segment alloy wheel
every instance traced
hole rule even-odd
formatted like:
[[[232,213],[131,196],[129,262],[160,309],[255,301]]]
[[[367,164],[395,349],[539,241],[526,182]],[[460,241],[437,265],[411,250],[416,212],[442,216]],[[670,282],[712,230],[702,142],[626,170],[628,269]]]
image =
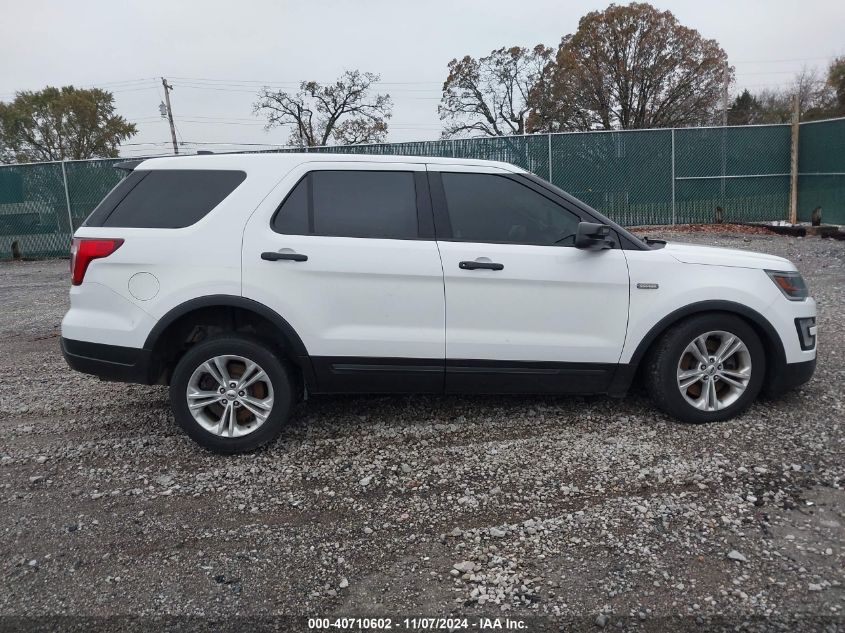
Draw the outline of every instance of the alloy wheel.
[[[208,359],[196,368],[189,379],[186,394],[188,408],[197,423],[207,431],[222,437],[233,438],[245,436],[260,428],[271,413],[273,405],[273,388],[268,374],[255,362],[239,355],[221,355]]]
[[[696,409],[709,412],[721,410],[735,403],[747,389],[751,376],[752,365],[750,352],[746,344],[737,336],[727,331],[710,331],[694,338],[684,349],[679,360],[677,371],[677,385],[685,400]]]

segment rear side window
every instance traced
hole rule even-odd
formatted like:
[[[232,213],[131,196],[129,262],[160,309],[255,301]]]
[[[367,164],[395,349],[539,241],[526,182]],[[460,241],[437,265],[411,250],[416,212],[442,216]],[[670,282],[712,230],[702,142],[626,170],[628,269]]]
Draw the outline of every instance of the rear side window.
[[[271,227],[278,233],[289,234],[391,239],[414,239],[418,237],[418,222],[414,176],[413,172],[389,171],[317,171],[311,172],[297,184],[277,211]]]
[[[183,228],[196,223],[227,197],[246,177],[245,172],[226,170],[153,170],[145,172],[133,172],[113,190],[91,215],[86,223],[90,226],[137,228]]]

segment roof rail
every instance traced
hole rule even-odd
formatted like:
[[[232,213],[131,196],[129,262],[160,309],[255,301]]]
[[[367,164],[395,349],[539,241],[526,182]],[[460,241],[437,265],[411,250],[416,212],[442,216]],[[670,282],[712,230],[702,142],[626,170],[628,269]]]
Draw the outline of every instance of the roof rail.
[[[127,171],[132,171],[145,159],[136,159],[113,164],[113,167],[120,170]]]

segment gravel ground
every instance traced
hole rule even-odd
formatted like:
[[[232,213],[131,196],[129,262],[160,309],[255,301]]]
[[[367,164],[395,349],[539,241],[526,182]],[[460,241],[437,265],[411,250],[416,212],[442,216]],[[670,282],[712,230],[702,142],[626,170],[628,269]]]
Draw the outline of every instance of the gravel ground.
[[[58,350],[59,322],[67,306],[67,261],[0,264],[0,508],[0,628],[30,625],[9,616],[128,616],[148,617],[189,616],[231,623],[238,617],[292,615],[393,617],[462,615],[476,623],[478,616],[526,618],[533,630],[555,630],[562,621],[577,629],[704,630],[726,627],[839,630],[845,625],[845,451],[843,447],[845,356],[845,246],[840,242],[750,234],[664,234],[667,238],[763,251],[789,257],[801,268],[820,307],[819,366],[811,383],[779,400],[759,402],[738,420],[703,426],[685,426],[655,412],[645,398],[449,397],[319,397],[297,407],[291,427],[271,447],[247,456],[221,457],[202,451],[178,430],[169,414],[166,388],[103,383],[67,369]],[[284,626],[306,628],[302,619]]]

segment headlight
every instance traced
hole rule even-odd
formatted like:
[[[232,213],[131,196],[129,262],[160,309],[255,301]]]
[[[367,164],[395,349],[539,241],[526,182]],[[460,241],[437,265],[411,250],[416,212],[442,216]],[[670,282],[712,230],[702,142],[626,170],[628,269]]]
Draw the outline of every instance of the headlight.
[[[807,287],[799,272],[793,271],[779,271],[765,270],[767,274],[778,287],[787,299],[794,301],[800,301],[806,299],[808,295]]]

